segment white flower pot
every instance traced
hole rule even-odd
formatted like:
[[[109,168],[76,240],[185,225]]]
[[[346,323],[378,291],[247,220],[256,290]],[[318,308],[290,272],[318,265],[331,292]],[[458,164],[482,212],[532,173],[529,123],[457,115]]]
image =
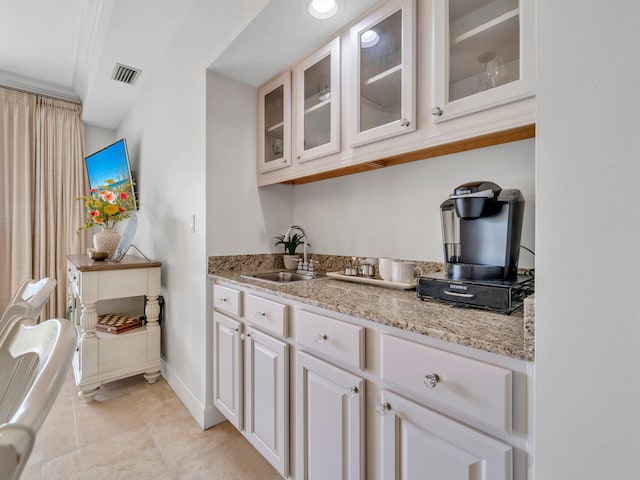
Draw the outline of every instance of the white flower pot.
[[[298,255],[291,255],[285,254],[284,256],[283,254],[283,259],[285,267],[285,269],[290,270],[292,270],[297,269],[299,257]]]

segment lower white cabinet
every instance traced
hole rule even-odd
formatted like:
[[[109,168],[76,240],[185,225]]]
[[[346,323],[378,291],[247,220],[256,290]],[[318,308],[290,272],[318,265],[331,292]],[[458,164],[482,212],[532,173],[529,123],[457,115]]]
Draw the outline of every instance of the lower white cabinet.
[[[296,431],[296,480],[365,480],[365,474],[365,424],[364,420],[365,402],[365,382],[362,378],[302,352],[296,352],[296,409],[295,413]]]
[[[427,338],[358,319],[232,285],[214,285],[214,344],[214,405],[287,480],[527,480],[533,469],[530,399],[533,379],[532,364],[431,341]]]
[[[289,470],[289,366],[288,344],[249,326],[243,336],[245,340],[245,434],[254,446],[274,467],[282,475],[286,478]]]
[[[513,473],[513,454],[511,446],[437,413],[423,406],[408,400],[387,390],[382,391],[382,402],[378,407],[378,412],[382,419],[382,454],[381,477],[385,480],[404,480],[424,478],[448,480],[511,480]]]
[[[218,312],[214,312],[214,404],[237,429],[243,430],[243,403],[244,399],[243,392],[243,353],[241,336],[242,330],[242,323]]]
[[[286,479],[289,473],[289,347],[287,343],[250,327],[215,310],[213,315],[214,335],[214,404],[232,425],[238,428],[252,444],[273,466]]]

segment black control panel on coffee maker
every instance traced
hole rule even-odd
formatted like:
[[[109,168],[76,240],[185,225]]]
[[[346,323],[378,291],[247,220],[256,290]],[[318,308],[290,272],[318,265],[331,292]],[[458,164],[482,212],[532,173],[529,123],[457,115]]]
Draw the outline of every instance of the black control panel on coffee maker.
[[[523,290],[517,287],[524,283],[533,283],[532,278],[517,274],[525,201],[518,189],[503,189],[493,182],[479,181],[458,186],[440,206],[441,212],[445,268],[444,275],[421,276],[418,281],[417,293],[420,298],[429,297],[457,304],[492,309],[509,312],[518,307],[512,300],[513,292]]]

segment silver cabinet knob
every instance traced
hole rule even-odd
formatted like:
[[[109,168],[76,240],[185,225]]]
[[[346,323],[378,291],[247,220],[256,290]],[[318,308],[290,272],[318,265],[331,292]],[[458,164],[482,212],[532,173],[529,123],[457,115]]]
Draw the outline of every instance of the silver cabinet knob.
[[[266,312],[256,312],[254,316],[254,318],[258,320],[262,319],[266,317]]]
[[[248,333],[242,333],[240,337],[242,339],[240,340],[245,340],[250,337],[250,334]]]
[[[411,126],[410,125],[410,121],[408,119],[404,118],[403,117],[400,121],[400,126],[405,127]]]
[[[431,114],[438,117],[442,115],[443,114],[443,110],[438,106],[436,106],[431,110]]]
[[[380,404],[376,407],[376,411],[379,416],[384,416],[388,413],[387,412],[391,410],[391,405],[387,402],[385,402]]]
[[[325,343],[328,339],[328,335],[326,334],[319,334],[315,336],[315,341],[320,344]]]
[[[436,374],[429,374],[425,376],[423,381],[425,385],[429,388],[435,388],[437,385],[440,379],[438,375]]]
[[[357,386],[351,386],[353,387],[349,387],[346,392],[346,396],[349,398],[352,398],[356,396],[359,392],[359,390]]]

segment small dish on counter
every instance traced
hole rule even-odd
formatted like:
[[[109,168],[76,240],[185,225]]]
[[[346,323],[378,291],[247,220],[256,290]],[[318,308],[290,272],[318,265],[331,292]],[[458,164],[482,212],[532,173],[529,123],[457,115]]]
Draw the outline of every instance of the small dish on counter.
[[[328,277],[340,280],[379,286],[389,288],[404,290],[416,289],[416,279],[411,283],[401,283],[388,281],[373,277],[369,277],[346,275],[342,272],[327,272],[326,274]]]
[[[109,253],[105,251],[89,250],[88,255],[91,260],[98,261],[103,261],[108,258]]]

